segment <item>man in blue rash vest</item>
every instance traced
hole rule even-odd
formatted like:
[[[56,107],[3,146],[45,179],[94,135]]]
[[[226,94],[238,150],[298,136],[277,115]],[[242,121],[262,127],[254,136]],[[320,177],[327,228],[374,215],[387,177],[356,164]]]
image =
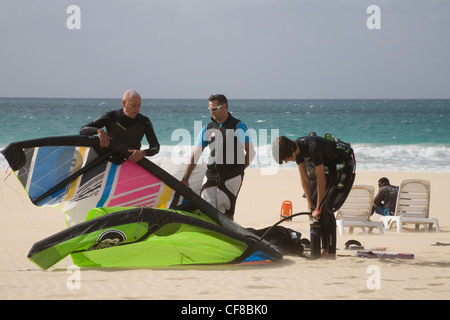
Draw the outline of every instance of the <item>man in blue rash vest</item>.
[[[201,197],[216,208],[222,213],[232,220],[234,219],[234,214],[237,197],[243,181],[244,171],[249,165],[253,159],[255,152],[246,125],[240,120],[233,117],[228,111],[228,102],[223,93],[209,96],[209,109],[211,116],[211,122],[207,125],[203,127],[195,143],[194,150],[191,156],[190,162],[186,167],[184,176],[181,181],[187,186],[189,186],[189,178],[193,171],[205,147],[209,146],[210,150],[210,157],[208,161],[207,169],[201,191]]]
[[[272,152],[274,159],[281,164],[284,162],[293,161],[297,163],[302,186],[306,196],[308,206],[312,212],[312,217],[318,220],[322,227],[322,257],[334,259],[336,254],[336,220],[333,212],[329,210],[328,206],[319,207],[326,195],[327,187],[336,186],[335,191],[343,188],[342,182],[338,180],[336,165],[342,160],[336,149],[335,143],[325,138],[315,136],[301,137],[293,141],[284,136],[274,139]],[[317,180],[317,200],[315,204],[312,190],[306,168],[306,160],[310,160],[314,163]],[[328,168],[328,176],[325,175],[325,167]],[[329,181],[327,182],[327,176]]]
[[[93,135],[98,134],[101,147],[108,147],[111,139],[128,147],[131,154],[128,159],[133,162],[137,162],[146,156],[153,156],[159,152],[160,146],[151,122],[149,118],[139,113],[141,104],[141,96],[134,90],[127,90],[123,95],[122,104],[124,108],[117,110],[108,112],[102,115],[97,119],[82,127],[80,131],[80,135]],[[149,148],[145,150],[140,150],[141,146],[141,142],[144,135],[149,143]],[[101,128],[106,127],[106,132]]]

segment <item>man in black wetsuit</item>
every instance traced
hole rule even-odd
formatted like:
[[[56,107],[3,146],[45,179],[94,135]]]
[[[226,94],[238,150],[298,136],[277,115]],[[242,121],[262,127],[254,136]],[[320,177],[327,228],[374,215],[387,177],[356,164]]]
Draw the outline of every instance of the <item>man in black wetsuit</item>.
[[[201,197],[233,221],[237,197],[243,181],[244,171],[253,159],[255,152],[245,123],[240,120],[233,117],[228,111],[228,102],[225,96],[221,94],[217,94],[209,96],[209,109],[211,116],[211,122],[207,125],[203,127],[195,143],[194,150],[191,156],[190,162],[186,167],[184,176],[181,181],[184,184],[189,187],[189,179],[204,149],[209,146],[211,153],[201,191]]]
[[[151,122],[149,118],[139,113],[141,104],[141,97],[135,90],[127,90],[123,96],[122,102],[123,108],[118,110],[108,112],[102,115],[97,119],[82,127],[80,131],[80,135],[93,135],[98,134],[101,147],[108,147],[111,139],[128,147],[131,154],[128,159],[133,162],[137,162],[146,156],[153,156],[159,152],[160,146]],[[149,148],[145,150],[140,150],[141,146],[141,142],[144,134],[149,142]],[[106,132],[101,128],[106,127]]]
[[[308,206],[312,212],[312,217],[318,220],[322,227],[322,257],[335,258],[336,250],[336,222],[334,214],[336,205],[340,206],[347,196],[353,182],[354,175],[352,176],[353,169],[350,154],[343,150],[338,150],[334,141],[320,137],[315,136],[301,137],[294,142],[283,135],[273,142],[272,148],[272,153],[275,160],[279,163],[291,161],[296,161],[301,179],[301,183],[307,199]],[[309,177],[308,177],[305,160],[310,160],[314,163],[317,180],[317,185],[316,190],[312,190]],[[347,165],[352,166],[344,172],[341,170]],[[325,167],[328,168],[328,176],[325,175]]]

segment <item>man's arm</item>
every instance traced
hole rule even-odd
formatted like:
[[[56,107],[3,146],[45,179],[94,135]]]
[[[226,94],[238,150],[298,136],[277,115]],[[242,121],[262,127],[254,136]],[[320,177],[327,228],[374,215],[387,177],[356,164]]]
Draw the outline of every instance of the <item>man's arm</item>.
[[[380,187],[378,194],[375,196],[374,201],[374,205],[377,207],[383,206],[383,200],[385,203],[386,199],[386,194],[387,188],[383,187],[381,189]]]
[[[245,155],[245,169],[248,167],[253,160],[256,154],[254,147],[252,143],[245,143],[244,146],[246,154]]]
[[[191,175],[197,164],[198,160],[200,157],[204,149],[202,146],[195,145],[193,151],[191,155],[190,162],[186,167],[184,175],[182,179],[181,180],[182,183],[189,187],[189,179]]]
[[[149,148],[145,150],[145,156],[152,156],[157,154],[160,150],[160,145],[151,122],[149,118],[147,122],[146,120],[146,126],[145,133],[147,140],[149,144]]]
[[[248,129],[245,123],[243,122],[239,122],[236,128],[235,133],[239,141],[244,147],[245,153],[245,157],[244,161],[245,165],[244,169],[246,169],[250,164],[253,160],[256,154]]]
[[[80,129],[80,135],[94,135],[98,133],[97,130],[102,128],[106,126],[108,123],[112,121],[110,115],[109,117],[109,113],[105,113],[95,120],[87,124]]]
[[[314,204],[312,202],[312,193],[310,184],[310,180],[307,174],[305,162],[303,162],[298,164],[298,169],[300,176],[300,181],[307,200],[308,206],[309,210],[310,209],[314,208]]]
[[[132,153],[127,159],[133,162],[138,162],[146,156],[152,156],[158,153],[160,149],[160,145],[154,131],[152,123],[148,117],[143,117],[145,122],[144,125],[144,131],[146,138],[149,143],[149,148],[144,150],[132,149],[128,151]]]
[[[108,113],[105,113],[97,119],[84,126],[80,129],[80,135],[93,135],[98,134],[98,135],[100,142],[100,146],[103,147],[108,147],[109,145],[110,138],[109,136],[102,128],[108,124],[111,120],[111,119]]]
[[[315,168],[317,179],[317,195],[318,193],[317,200],[316,209],[317,209],[321,210],[320,205],[325,197],[326,187],[326,179],[325,175],[324,164],[315,167]],[[320,215],[320,210],[319,213]]]

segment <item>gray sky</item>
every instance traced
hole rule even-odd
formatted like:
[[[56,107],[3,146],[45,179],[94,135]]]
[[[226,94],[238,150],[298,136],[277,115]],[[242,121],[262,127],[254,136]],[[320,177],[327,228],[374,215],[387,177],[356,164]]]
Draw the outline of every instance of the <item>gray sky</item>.
[[[149,0],[0,0],[0,97],[79,97],[120,98],[125,89],[134,88],[145,98],[205,98],[212,93],[225,93],[230,99],[247,98],[298,98],[302,99],[365,98],[450,98],[450,0]],[[66,27],[67,7],[72,4],[80,6],[81,30],[70,30]],[[381,10],[381,30],[369,30],[365,23],[371,15],[365,11],[371,5],[378,5]]]

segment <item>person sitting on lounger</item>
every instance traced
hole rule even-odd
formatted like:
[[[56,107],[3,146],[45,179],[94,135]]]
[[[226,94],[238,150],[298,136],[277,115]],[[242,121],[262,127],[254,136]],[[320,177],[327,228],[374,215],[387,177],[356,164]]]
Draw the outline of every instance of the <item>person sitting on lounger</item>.
[[[375,212],[383,216],[394,215],[396,203],[398,192],[399,186],[392,186],[389,181],[387,177],[383,177],[378,180],[379,193],[375,196],[371,215]]]

